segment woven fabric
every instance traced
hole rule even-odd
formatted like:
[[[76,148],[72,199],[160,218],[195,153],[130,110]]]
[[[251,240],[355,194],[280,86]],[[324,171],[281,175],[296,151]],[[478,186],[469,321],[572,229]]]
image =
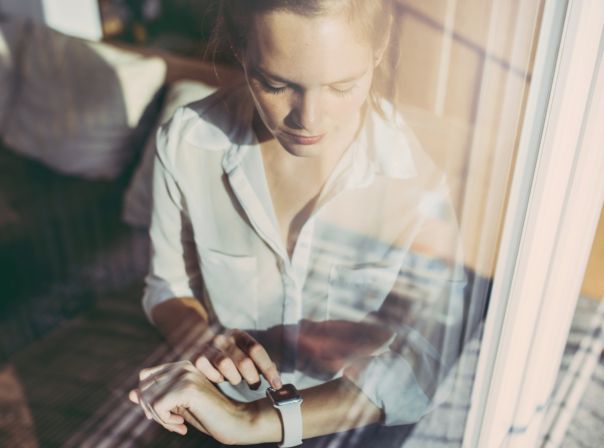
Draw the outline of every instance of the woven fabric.
[[[165,62],[159,58],[146,57],[101,43],[90,42],[64,35],[41,25],[29,24],[25,41],[22,47],[17,70],[18,84],[10,114],[4,124],[3,137],[7,146],[19,153],[41,162],[59,172],[91,179],[114,179],[121,173],[136,154],[138,149],[133,141],[140,137],[134,132],[149,105],[164,81],[166,69]]]

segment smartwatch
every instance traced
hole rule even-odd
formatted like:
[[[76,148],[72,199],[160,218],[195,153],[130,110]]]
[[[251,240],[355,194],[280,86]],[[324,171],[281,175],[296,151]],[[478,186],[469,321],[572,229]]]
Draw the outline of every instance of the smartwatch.
[[[293,384],[285,384],[279,390],[269,387],[266,391],[266,395],[271,401],[274,407],[279,411],[282,423],[283,431],[283,437],[282,441],[278,446],[284,448],[298,446],[302,444],[302,425],[301,404],[303,399],[296,388]]]

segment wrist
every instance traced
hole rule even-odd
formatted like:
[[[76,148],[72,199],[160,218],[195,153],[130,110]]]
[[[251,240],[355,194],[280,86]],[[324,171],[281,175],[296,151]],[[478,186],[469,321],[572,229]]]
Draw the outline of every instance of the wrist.
[[[272,442],[277,443],[282,441],[283,435],[282,423],[277,409],[275,409],[269,399],[263,398],[243,405],[247,408],[246,412],[249,417],[249,434],[253,439],[249,443],[265,443]]]

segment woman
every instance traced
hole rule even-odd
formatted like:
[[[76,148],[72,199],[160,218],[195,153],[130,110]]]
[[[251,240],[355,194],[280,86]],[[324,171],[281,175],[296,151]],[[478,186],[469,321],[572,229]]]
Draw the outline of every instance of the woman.
[[[420,149],[406,126],[380,92],[379,82],[385,79],[382,62],[392,33],[392,4],[381,0],[223,0],[220,29],[243,68],[247,85],[219,93],[179,110],[158,135],[154,188],[154,211],[151,231],[153,255],[143,306],[152,321],[187,360],[142,371],[140,388],[130,395],[147,413],[169,430],[186,434],[185,420],[225,444],[279,443],[292,447],[304,439],[375,423],[398,425],[416,422],[430,408],[436,388],[458,353],[464,279],[456,263],[458,255],[454,215],[447,198],[442,176]]]

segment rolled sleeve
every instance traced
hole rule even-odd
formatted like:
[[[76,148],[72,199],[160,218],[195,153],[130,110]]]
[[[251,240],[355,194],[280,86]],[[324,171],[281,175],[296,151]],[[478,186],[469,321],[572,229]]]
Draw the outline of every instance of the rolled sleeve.
[[[407,424],[416,422],[438,404],[436,391],[443,385],[443,381],[461,350],[460,344],[461,334],[462,310],[459,305],[454,307],[449,315],[438,312],[426,313],[419,319],[405,323],[399,322],[391,344],[380,354],[356,360],[344,370],[344,375],[358,387],[384,414],[384,424],[389,426]],[[460,281],[451,283],[451,302],[461,302],[461,295],[465,282]],[[446,391],[439,390],[438,397],[447,397]],[[392,322],[387,324],[393,329]]]
[[[144,311],[152,323],[151,312],[155,306],[169,299],[177,297],[196,297],[199,293],[199,286],[201,277],[193,235],[184,197],[173,173],[169,168],[165,154],[168,147],[167,124],[159,130],[157,137],[157,150],[154,164],[153,181],[153,207],[150,231],[151,245],[151,259],[149,273],[146,278],[146,286],[142,302]]]
[[[356,362],[344,371],[344,375],[358,387],[376,406],[383,410],[384,416],[384,424],[388,426],[415,423],[430,409],[431,401],[419,385],[417,381],[411,365],[407,360],[392,352],[388,352],[381,355],[364,359]]]
[[[442,193],[428,195],[422,203],[422,223],[412,243],[403,258],[397,279],[389,295],[375,316],[380,324],[389,328],[394,335],[387,346],[370,357],[356,360],[343,371],[344,375],[363,391],[374,404],[383,410],[385,425],[407,424],[416,422],[447,396],[445,378],[461,353],[465,304],[464,293],[466,278],[462,260],[461,241],[448,196]]]

